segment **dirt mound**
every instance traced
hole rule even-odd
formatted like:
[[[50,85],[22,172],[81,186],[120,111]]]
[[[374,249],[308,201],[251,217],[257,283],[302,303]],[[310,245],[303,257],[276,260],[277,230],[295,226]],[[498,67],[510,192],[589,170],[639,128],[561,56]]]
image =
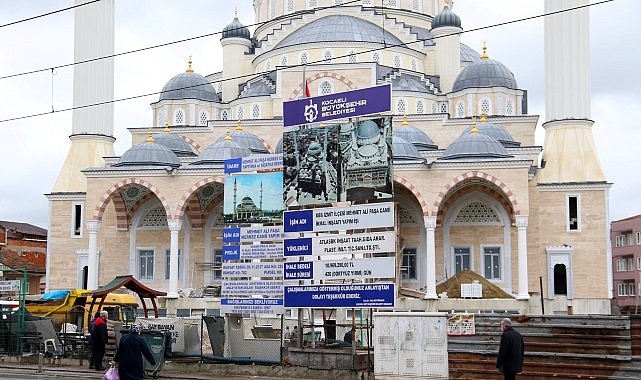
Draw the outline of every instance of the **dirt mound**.
[[[477,280],[482,286],[482,298],[486,299],[501,298],[511,299],[513,297],[477,273],[470,270],[465,270],[457,273],[446,281],[437,285],[436,289],[437,295],[447,291],[447,296],[450,298],[461,298],[461,284],[470,284]]]

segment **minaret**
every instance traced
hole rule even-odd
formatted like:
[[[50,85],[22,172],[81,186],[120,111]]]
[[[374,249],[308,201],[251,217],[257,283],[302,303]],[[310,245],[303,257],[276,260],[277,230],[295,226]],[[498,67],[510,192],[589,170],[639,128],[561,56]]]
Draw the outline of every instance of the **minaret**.
[[[560,13],[545,17],[545,51],[546,121],[543,125],[546,134],[538,183],[599,182],[606,180],[599,160],[592,133],[593,122],[590,118],[589,12],[588,7]],[[589,4],[589,0],[545,0],[545,14]]]
[[[462,31],[460,17],[455,14],[450,10],[447,0],[443,10],[433,18],[430,32],[435,38],[436,71],[440,78],[440,89],[441,93],[447,93],[451,91],[453,84],[457,77],[460,71],[460,34]]]
[[[228,102],[237,98],[239,94],[238,85],[248,79],[241,77],[248,72],[247,61],[244,54],[248,52],[252,45],[249,30],[239,22],[237,12],[233,21],[223,29],[220,42],[223,49],[222,92],[222,102]]]
[[[106,58],[90,62],[74,65],[73,104],[71,146],[51,193],[61,193],[68,192],[79,193],[86,192],[86,179],[80,170],[90,167],[105,166],[103,156],[114,156],[114,106],[111,102],[114,98],[114,58]],[[106,0],[75,8],[74,47],[74,63],[97,58],[114,56],[115,27],[114,18],[114,0]],[[85,0],[75,0],[75,4],[79,5],[86,2]],[[104,103],[97,106],[78,108],[86,105]]]

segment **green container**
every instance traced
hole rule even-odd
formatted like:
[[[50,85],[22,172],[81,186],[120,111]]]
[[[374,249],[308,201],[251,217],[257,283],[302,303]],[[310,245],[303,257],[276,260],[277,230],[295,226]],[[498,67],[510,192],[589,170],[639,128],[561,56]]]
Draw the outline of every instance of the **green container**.
[[[164,363],[165,345],[166,340],[165,336],[165,332],[157,330],[142,330],[141,334],[148,346],[157,365],[152,365],[143,357],[143,365],[146,373],[156,377],[159,371],[161,371]]]

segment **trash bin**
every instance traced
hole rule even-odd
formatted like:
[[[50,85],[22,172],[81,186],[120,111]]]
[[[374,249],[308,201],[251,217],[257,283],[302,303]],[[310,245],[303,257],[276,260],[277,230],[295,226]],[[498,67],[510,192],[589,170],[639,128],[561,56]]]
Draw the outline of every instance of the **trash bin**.
[[[166,336],[165,332],[157,330],[142,330],[141,334],[148,346],[157,365],[151,365],[143,356],[143,365],[145,373],[154,377],[155,378],[162,369],[164,361]]]

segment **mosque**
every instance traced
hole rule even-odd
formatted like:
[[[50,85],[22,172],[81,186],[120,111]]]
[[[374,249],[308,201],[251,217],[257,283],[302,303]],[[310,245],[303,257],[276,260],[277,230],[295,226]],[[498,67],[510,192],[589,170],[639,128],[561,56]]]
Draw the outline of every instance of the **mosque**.
[[[74,68],[74,102],[101,105],[74,109],[69,152],[49,195],[50,221],[47,263],[47,289],[96,288],[121,274],[130,274],[150,287],[168,292],[167,300],[177,299],[182,290],[220,284],[222,279],[214,264],[221,263],[225,159],[283,152],[283,102],[301,98],[308,87],[311,97],[388,84],[392,87],[391,123],[392,198],[396,208],[397,265],[400,269],[397,308],[404,310],[458,310],[488,307],[532,313],[548,313],[610,314],[612,275],[608,233],[608,184],[595,147],[590,116],[589,16],[587,8],[545,17],[546,112],[544,145],[535,145],[535,130],[540,116],[528,114],[528,91],[519,87],[516,74],[492,56],[491,45],[470,47],[460,43],[463,22],[445,0],[387,0],[384,7],[374,0],[253,0],[256,28],[252,33],[236,16],[220,35],[223,58],[221,71],[204,75],[197,73],[198,56],[170,63],[184,71],[167,80],[157,101],[151,103],[152,126],[129,128],[133,145],[119,157],[114,151],[113,59],[97,60]],[[114,54],[114,1],[104,1],[76,8],[75,61]],[[510,296],[506,300],[459,299],[437,291],[438,285],[467,269]],[[588,0],[545,0],[546,13],[587,4]],[[261,193],[238,204],[254,210]],[[352,165],[357,172],[364,161],[354,152]],[[379,135],[361,137],[376,147]]]

